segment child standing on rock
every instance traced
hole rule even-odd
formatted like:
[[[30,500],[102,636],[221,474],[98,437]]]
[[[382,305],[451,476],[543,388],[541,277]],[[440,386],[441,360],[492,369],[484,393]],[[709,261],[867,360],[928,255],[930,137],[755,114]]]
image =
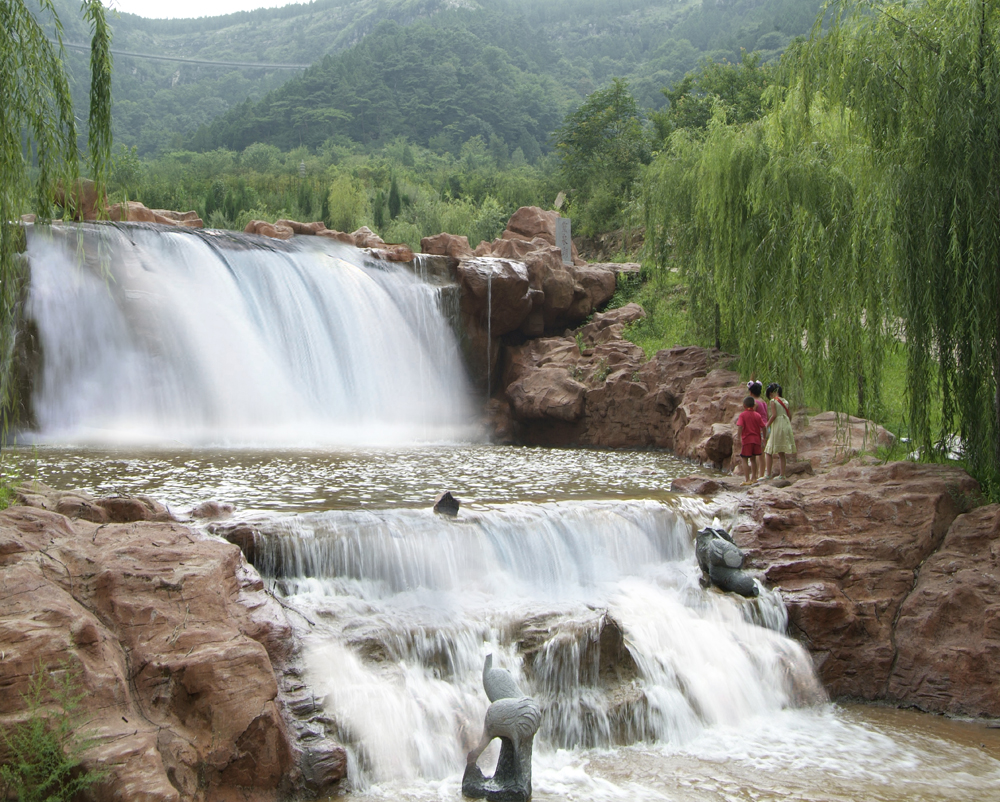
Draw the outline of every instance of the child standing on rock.
[[[782,387],[774,382],[767,386],[766,395],[768,400],[769,416],[767,422],[770,432],[765,449],[766,459],[766,479],[773,479],[773,455],[778,453],[780,462],[780,474],[778,478],[784,479],[786,468],[786,454],[795,452],[795,445],[788,404],[781,396]]]
[[[767,442],[768,433],[766,427],[769,416],[767,407],[761,398],[763,391],[763,387],[762,382],[752,379],[747,384],[749,394],[753,397],[756,411],[765,423],[765,428],[762,434],[762,444]],[[762,453],[755,457],[758,476],[763,477],[765,472],[764,469],[764,457]]]
[[[738,417],[736,424],[740,431],[742,444],[741,455],[744,459],[744,464],[743,468],[744,478],[743,486],[751,485],[759,480],[757,459],[761,453],[761,438],[764,427],[764,420],[756,410],[754,400],[751,396],[747,396],[743,402],[744,409]]]

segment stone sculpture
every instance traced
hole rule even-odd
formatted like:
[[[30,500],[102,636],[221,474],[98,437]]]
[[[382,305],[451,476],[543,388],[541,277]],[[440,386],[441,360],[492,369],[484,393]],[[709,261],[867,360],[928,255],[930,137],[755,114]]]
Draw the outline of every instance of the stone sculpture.
[[[736,546],[731,537],[725,530],[707,527],[698,533],[696,541],[696,554],[698,563],[703,573],[703,584],[716,586],[725,591],[734,592],[749,598],[759,596],[759,587],[751,575],[742,569],[744,558],[743,552]]]
[[[491,704],[486,712],[483,736],[476,748],[469,752],[462,784],[462,792],[465,797],[490,800],[494,802],[527,802],[531,797],[531,767],[533,738],[540,724],[540,712],[537,701],[523,694],[508,670],[493,667],[491,654],[486,656],[483,672],[483,685]],[[486,779],[476,762],[480,755],[494,738],[501,738],[501,751],[494,775]]]

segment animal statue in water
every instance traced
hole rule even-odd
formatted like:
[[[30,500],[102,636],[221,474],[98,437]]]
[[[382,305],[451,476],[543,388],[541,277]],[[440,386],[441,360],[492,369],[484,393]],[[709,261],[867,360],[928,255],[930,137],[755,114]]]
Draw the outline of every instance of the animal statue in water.
[[[465,797],[491,800],[491,802],[527,802],[531,797],[531,767],[533,739],[540,723],[540,711],[536,700],[523,694],[508,670],[493,667],[491,654],[486,656],[483,672],[483,686],[491,703],[486,712],[483,735],[479,743],[467,756],[467,764],[462,783],[462,792]],[[501,738],[501,750],[494,776],[485,778],[476,761],[494,738]]]
[[[698,563],[703,573],[703,583],[717,586],[723,590],[736,593],[749,598],[759,596],[759,587],[751,575],[742,569],[744,558],[743,552],[736,546],[731,537],[725,530],[707,527],[698,533],[696,540],[696,554]]]

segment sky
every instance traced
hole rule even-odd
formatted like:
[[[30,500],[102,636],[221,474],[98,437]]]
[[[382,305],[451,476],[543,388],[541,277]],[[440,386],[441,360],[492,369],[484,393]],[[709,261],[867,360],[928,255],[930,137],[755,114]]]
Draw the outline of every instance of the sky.
[[[216,16],[246,10],[268,7],[275,7],[287,5],[291,2],[309,2],[309,0],[104,0],[104,4],[124,13],[128,13],[150,18],[193,18],[205,16]]]

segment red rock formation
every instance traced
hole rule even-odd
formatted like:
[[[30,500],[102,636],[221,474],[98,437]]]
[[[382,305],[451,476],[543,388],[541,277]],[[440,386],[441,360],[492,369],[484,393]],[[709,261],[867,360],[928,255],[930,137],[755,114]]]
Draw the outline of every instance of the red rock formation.
[[[578,332],[579,338],[570,336],[536,339],[507,349],[501,386],[506,388],[507,408],[499,407],[490,417],[495,425],[526,443],[615,447],[657,447],[674,449],[683,456],[716,465],[728,465],[732,447],[731,421],[719,424],[742,401],[737,374],[713,368],[732,359],[721,352],[699,348],[679,348],[662,351],[647,362],[641,348],[622,339],[623,326],[645,315],[640,306],[632,304],[597,315]],[[561,395],[572,379],[575,395],[583,388],[583,406],[578,412],[576,402],[564,408],[573,410],[573,415],[547,413],[556,408],[543,399]],[[560,387],[546,386],[548,378]],[[501,418],[508,408],[511,420]]]
[[[886,697],[928,710],[963,715],[1000,717],[1000,505],[989,505],[959,516],[949,529],[939,549],[919,567],[915,586],[900,607],[894,630],[895,659],[889,680]],[[962,507],[961,489],[955,487],[953,499]]]
[[[936,645],[933,639],[954,624],[970,631],[970,622],[978,620],[980,638],[987,633],[984,605],[970,607],[966,616],[949,619],[951,607],[942,607],[950,566],[960,565],[957,555],[964,554],[969,573],[960,573],[957,586],[971,591],[964,599],[987,597],[997,580],[975,576],[982,570],[996,571],[996,511],[963,516],[941,555],[928,560],[941,545],[960,512],[978,494],[978,484],[959,468],[902,462],[869,467],[853,465],[836,468],[823,475],[802,478],[789,488],[755,487],[748,492],[741,509],[752,521],[735,529],[736,542],[750,553],[753,564],[763,569],[769,583],[780,588],[789,613],[790,631],[812,651],[821,680],[833,696],[870,700],[889,698],[934,709],[948,708],[932,691],[945,687],[949,664],[959,670],[961,647],[946,638]],[[997,678],[1000,674],[1000,647],[993,632],[993,643],[980,645],[966,665],[989,658],[954,686],[974,686],[997,697]],[[992,684],[984,687],[985,665],[992,671]],[[922,653],[923,649],[933,650],[933,659]]]
[[[444,233],[433,236],[422,238],[420,244],[421,252],[426,254],[448,256],[456,259],[472,257],[473,253],[466,236],[458,236]]]
[[[107,197],[99,198],[95,182],[86,178],[77,178],[68,192],[61,181],[56,185],[54,200],[55,204],[69,212],[72,220],[79,221],[95,221],[99,215],[99,210],[106,208],[107,204]]]
[[[206,538],[176,522],[165,521],[162,509],[140,504],[89,502],[85,497],[48,493],[37,485],[21,500],[51,508],[17,506],[0,513],[0,648],[4,654],[0,699],[0,724],[7,725],[22,713],[27,682],[39,666],[66,667],[78,675],[93,743],[84,754],[86,764],[108,768],[109,776],[95,794],[99,800],[166,800],[224,798],[274,799],[294,773],[288,732],[277,703],[277,682],[272,663],[287,658],[291,631],[281,610],[265,592],[257,574],[248,569],[237,546]],[[100,521],[101,511],[113,519],[162,518],[123,524],[72,520],[50,509],[72,507]]]
[[[290,239],[294,234],[292,228],[282,225],[272,224],[266,221],[260,220],[251,220],[244,229],[244,233],[260,235],[276,239]]]
[[[529,276],[523,264],[498,258],[473,258],[461,262],[457,269],[458,280],[462,289],[462,309],[468,318],[478,321],[481,327],[485,330],[488,317],[491,336],[498,337],[517,329],[531,310],[533,302],[529,290]]]

